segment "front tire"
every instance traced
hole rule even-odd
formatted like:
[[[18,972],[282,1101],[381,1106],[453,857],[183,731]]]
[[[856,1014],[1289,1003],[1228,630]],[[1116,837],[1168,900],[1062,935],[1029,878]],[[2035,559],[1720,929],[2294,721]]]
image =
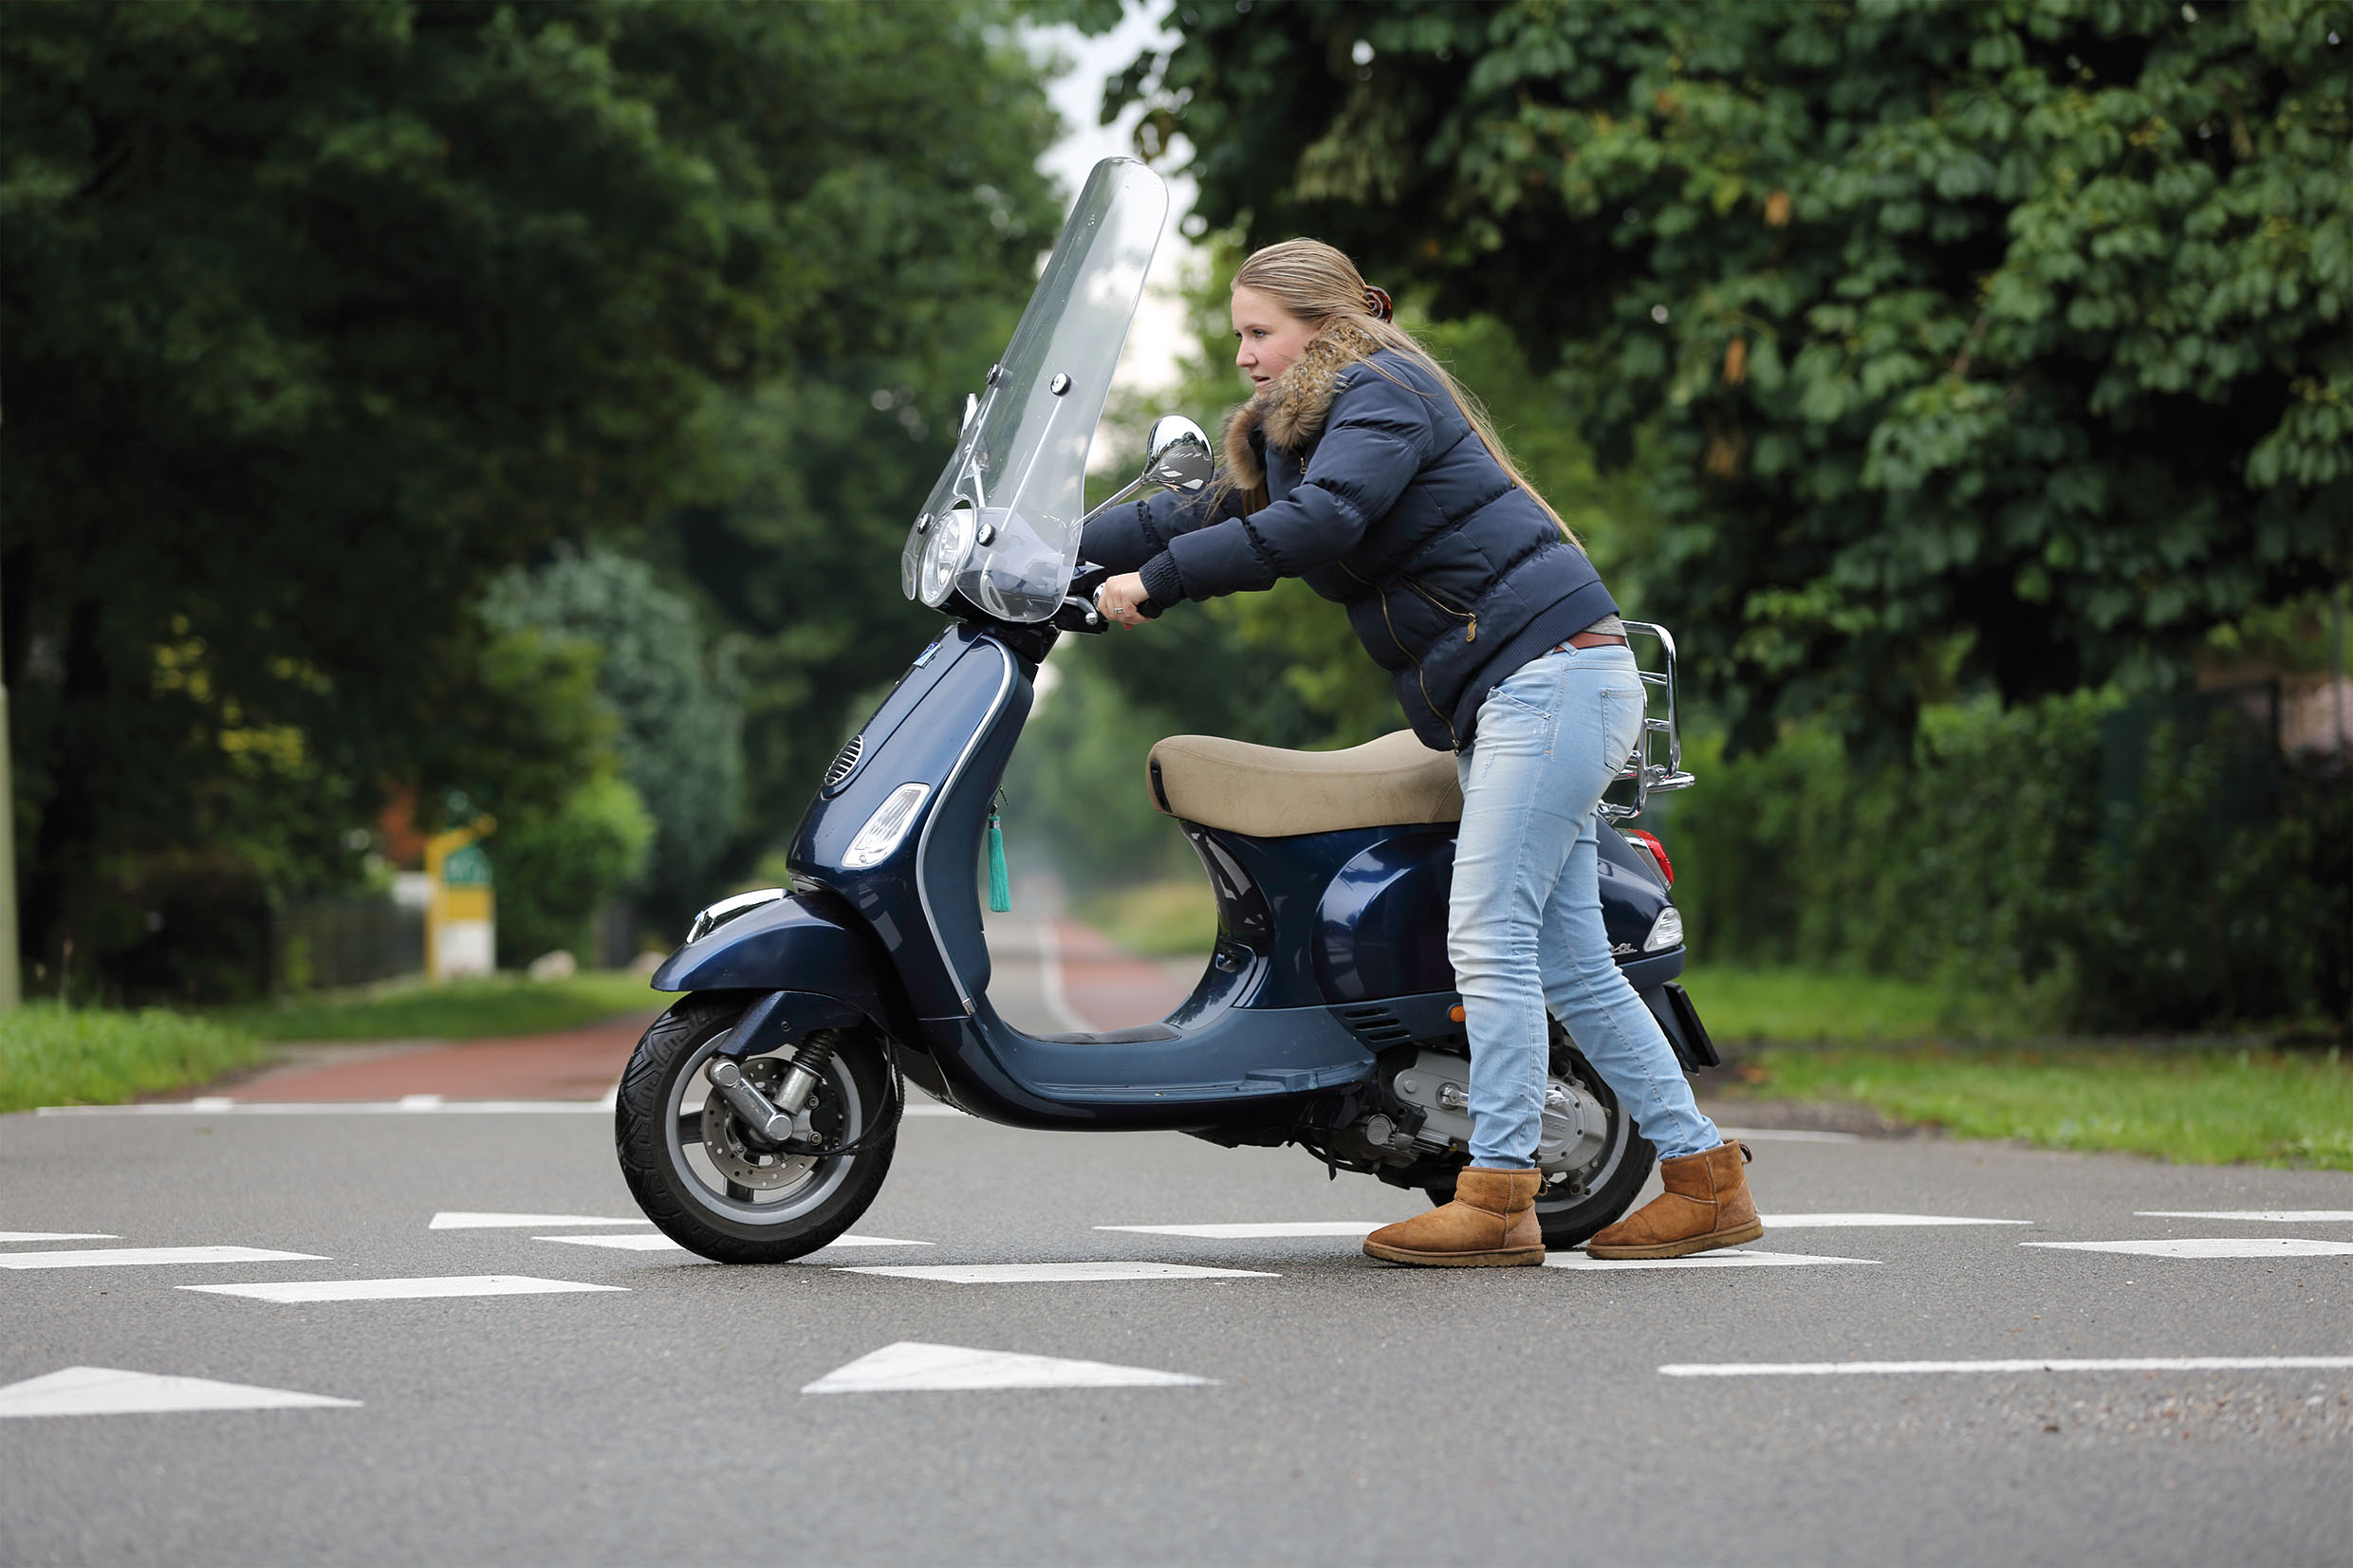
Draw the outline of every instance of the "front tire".
[[[864,1212],[880,1190],[893,1158],[899,1107],[880,1040],[868,1029],[840,1031],[808,1108],[808,1119],[824,1128],[828,1147],[859,1146],[848,1153],[790,1157],[758,1153],[744,1139],[742,1124],[718,1098],[706,1070],[749,1004],[733,999],[688,997],[673,1006],[642,1037],[621,1080],[616,1101],[616,1142],[622,1173],[644,1214],[671,1239],[700,1255],[725,1264],[789,1263],[836,1240]],[[789,1061],[785,1052],[745,1062],[747,1077],[765,1077],[761,1064]]]

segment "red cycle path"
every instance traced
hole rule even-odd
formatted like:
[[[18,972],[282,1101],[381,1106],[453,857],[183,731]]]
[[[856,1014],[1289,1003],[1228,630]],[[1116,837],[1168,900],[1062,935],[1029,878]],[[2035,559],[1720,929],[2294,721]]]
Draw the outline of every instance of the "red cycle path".
[[[375,1102],[430,1094],[451,1099],[599,1099],[615,1085],[633,1047],[655,1014],[625,1016],[580,1029],[454,1043],[421,1043],[412,1048],[358,1046],[345,1061],[314,1061],[271,1069],[227,1091],[232,1098],[246,1102]]]
[[[577,1029],[461,1042],[429,1042],[312,1049],[301,1059],[215,1092],[250,1103],[339,1103],[393,1101],[411,1096],[436,1096],[449,1100],[597,1100],[613,1089],[640,1034],[655,1015],[648,1011]],[[1065,997],[1071,1010],[1097,1030],[1108,1030],[1157,1021],[1172,1011],[1192,989],[1158,965],[1131,955],[1090,928],[1065,921],[1055,923]]]

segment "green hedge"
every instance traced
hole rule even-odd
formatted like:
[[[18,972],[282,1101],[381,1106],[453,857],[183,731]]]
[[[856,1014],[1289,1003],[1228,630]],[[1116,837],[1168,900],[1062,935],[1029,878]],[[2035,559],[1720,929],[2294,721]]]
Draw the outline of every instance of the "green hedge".
[[[2249,755],[2245,721],[2222,704],[2126,707],[2112,695],[2077,694],[2005,710],[1989,704],[1931,710],[1909,759],[1879,768],[1858,767],[1826,727],[1792,728],[1769,751],[1727,760],[1719,743],[1702,736],[1686,752],[1700,784],[1655,814],[1679,870],[1677,895],[1701,962],[1802,966],[1934,982],[1950,989],[1961,1013],[2002,1034],[2042,1027],[2114,1030],[2345,1019],[2353,949],[2353,790],[2341,765]]]

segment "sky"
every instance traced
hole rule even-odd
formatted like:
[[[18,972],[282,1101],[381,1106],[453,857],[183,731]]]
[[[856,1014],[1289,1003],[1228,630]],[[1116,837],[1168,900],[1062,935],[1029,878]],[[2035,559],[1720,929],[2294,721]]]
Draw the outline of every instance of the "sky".
[[[1053,82],[1048,94],[1065,127],[1065,135],[1041,158],[1041,166],[1059,178],[1067,199],[1074,199],[1095,163],[1105,157],[1134,157],[1132,134],[1141,109],[1132,105],[1112,127],[1098,125],[1104,82],[1156,42],[1173,44],[1176,38],[1154,19],[1167,9],[1156,0],[1129,0],[1125,21],[1112,33],[1089,39],[1070,26],[1024,28],[1024,38],[1036,56],[1060,55],[1069,67]],[[1205,255],[1176,227],[1192,209],[1196,190],[1191,179],[1171,170],[1183,162],[1181,144],[1174,157],[1155,165],[1168,181],[1171,196],[1169,224],[1153,265],[1152,277],[1114,384],[1145,392],[1176,381],[1177,358],[1186,345],[1182,304],[1176,287],[1191,265]]]

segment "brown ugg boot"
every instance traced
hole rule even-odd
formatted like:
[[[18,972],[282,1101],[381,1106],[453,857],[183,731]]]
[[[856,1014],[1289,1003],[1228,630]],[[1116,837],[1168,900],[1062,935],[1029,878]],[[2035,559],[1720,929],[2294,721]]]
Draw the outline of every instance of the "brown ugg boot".
[[[1459,1172],[1454,1201],[1411,1219],[1375,1231],[1362,1244],[1366,1256],[1396,1263],[1430,1266],[1511,1266],[1542,1264],[1546,1253],[1533,1204],[1541,1180],[1537,1170],[1494,1170],[1473,1167]]]
[[[1714,1150],[1659,1162],[1665,1191],[1635,1213],[1603,1229],[1587,1242],[1585,1251],[1595,1259],[1673,1258],[1760,1239],[1764,1230],[1745,1179],[1744,1164],[1751,1156],[1744,1144],[1729,1140]]]

